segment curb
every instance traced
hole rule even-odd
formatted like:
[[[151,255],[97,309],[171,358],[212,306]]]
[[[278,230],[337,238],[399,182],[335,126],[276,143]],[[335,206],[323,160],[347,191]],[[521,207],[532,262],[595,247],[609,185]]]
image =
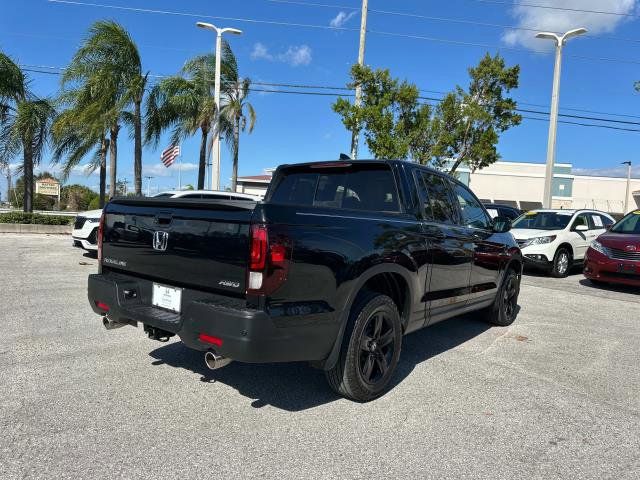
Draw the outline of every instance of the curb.
[[[47,234],[71,234],[73,227],[70,225],[53,225],[31,224],[16,224],[0,223],[0,233],[24,233]]]

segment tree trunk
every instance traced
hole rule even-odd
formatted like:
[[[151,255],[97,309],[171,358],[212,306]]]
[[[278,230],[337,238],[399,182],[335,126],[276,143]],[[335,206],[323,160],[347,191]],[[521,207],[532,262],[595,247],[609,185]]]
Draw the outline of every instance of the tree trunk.
[[[33,151],[31,141],[31,139],[26,139],[23,143],[24,154],[23,163],[23,184],[24,188],[23,193],[23,211],[29,213],[33,211],[33,157]]]
[[[110,143],[109,147],[110,159],[109,163],[110,175],[109,198],[113,198],[116,194],[117,178],[117,139],[120,126],[116,124],[111,127],[110,132]]]
[[[106,181],[106,157],[108,148],[110,143],[109,139],[103,136],[101,140],[100,154],[100,161],[99,174],[100,178],[99,195],[99,207],[102,209],[105,203]]]
[[[240,119],[237,115],[234,122],[234,129],[233,136],[234,134],[233,155],[233,161],[232,182],[231,188],[233,192],[236,192],[237,178],[238,171],[239,149],[240,122]]]
[[[198,190],[204,189],[204,185],[206,166],[206,151],[208,136],[208,129],[202,126],[201,131],[202,135],[201,137],[201,141],[199,159],[199,166],[197,188]]]
[[[463,162],[464,158],[463,156],[459,156],[454,163],[449,172],[449,175],[451,175],[456,172],[457,169],[460,165]]]
[[[142,196],[142,130],[141,107],[141,101],[136,101],[134,107],[134,140],[135,144],[134,147],[134,187],[136,196]]]

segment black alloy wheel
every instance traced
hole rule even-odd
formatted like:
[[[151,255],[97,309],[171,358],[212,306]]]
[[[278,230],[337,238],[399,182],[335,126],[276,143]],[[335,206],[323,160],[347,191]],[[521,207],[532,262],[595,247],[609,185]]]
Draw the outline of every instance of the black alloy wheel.
[[[384,309],[373,314],[368,320],[360,336],[360,347],[359,370],[361,376],[364,381],[370,385],[374,385],[384,378],[389,370],[394,354],[395,326],[393,321],[386,315]]]
[[[403,333],[397,306],[390,297],[374,292],[365,291],[360,293],[352,308],[342,341],[339,357],[334,367],[324,373],[332,389],[344,397],[363,402],[372,400],[382,395],[386,390],[394,373],[399,360]]]

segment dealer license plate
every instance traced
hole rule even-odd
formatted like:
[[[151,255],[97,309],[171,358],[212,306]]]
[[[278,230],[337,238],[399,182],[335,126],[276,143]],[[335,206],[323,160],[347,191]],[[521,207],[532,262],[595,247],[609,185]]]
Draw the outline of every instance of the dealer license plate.
[[[152,304],[155,306],[179,313],[181,310],[181,305],[182,289],[153,283]]]

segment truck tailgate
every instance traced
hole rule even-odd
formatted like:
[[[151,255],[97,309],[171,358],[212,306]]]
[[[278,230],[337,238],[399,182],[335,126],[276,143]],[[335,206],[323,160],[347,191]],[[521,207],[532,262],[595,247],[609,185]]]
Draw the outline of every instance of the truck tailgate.
[[[103,233],[103,268],[140,276],[168,285],[179,286],[244,295],[249,254],[249,237],[251,216],[255,206],[255,202],[196,199],[136,198],[132,199],[115,199],[106,206]]]

